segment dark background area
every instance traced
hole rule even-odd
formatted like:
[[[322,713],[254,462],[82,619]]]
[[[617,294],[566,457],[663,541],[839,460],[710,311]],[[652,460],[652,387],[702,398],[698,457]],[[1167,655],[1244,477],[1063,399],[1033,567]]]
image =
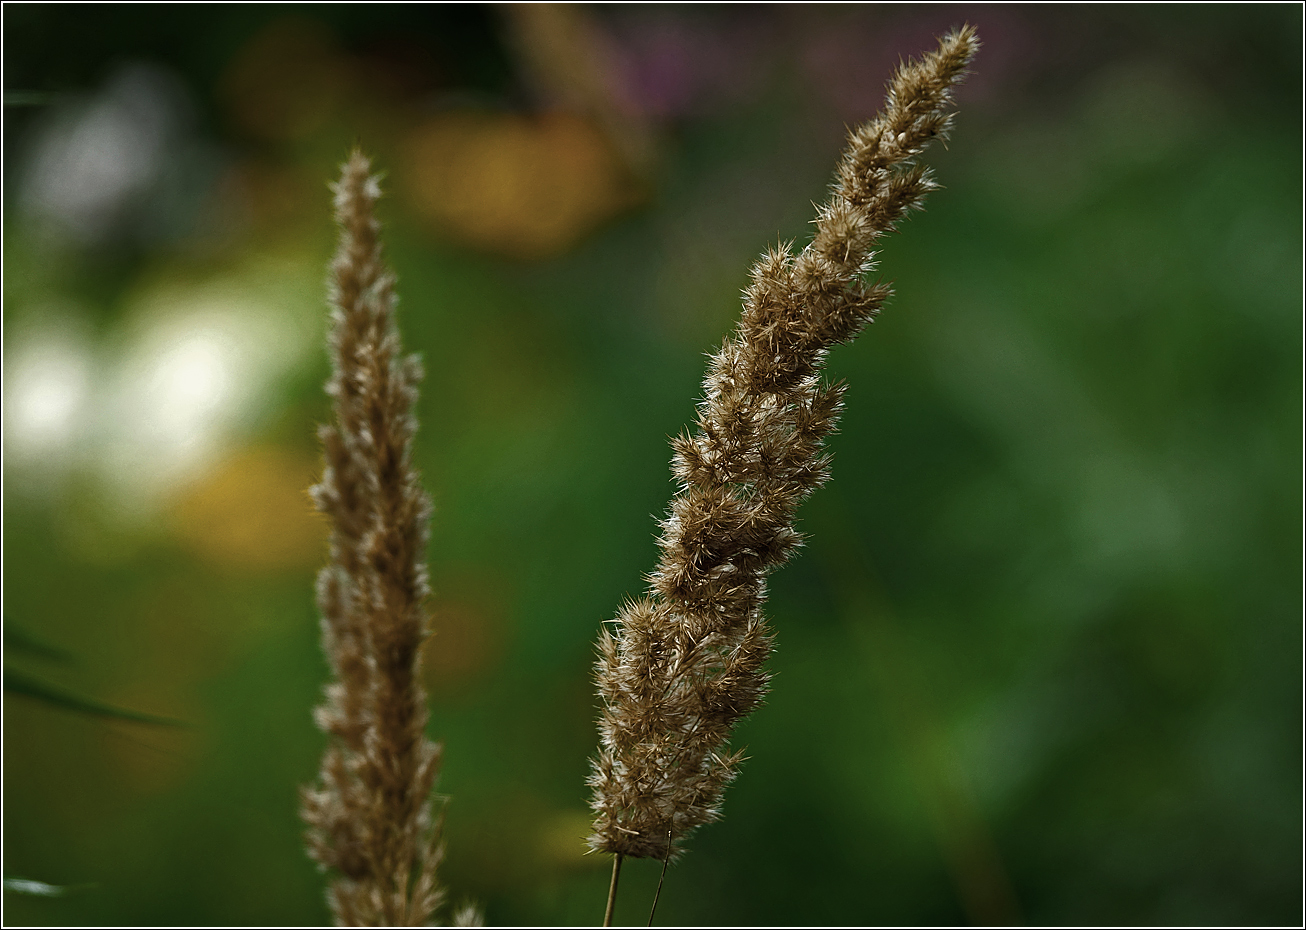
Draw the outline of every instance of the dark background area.
[[[945,188],[883,245],[881,271],[898,292],[874,326],[830,359],[830,375],[850,383],[831,481],[801,512],[808,547],[773,579],[769,612],[778,636],[772,696],[737,735],[750,756],[724,810],[667,876],[659,924],[1300,924],[1302,916],[1301,6],[858,6],[4,5],[4,921],[13,924],[322,924],[324,881],[303,852],[295,790],[313,779],[324,742],[309,716],[326,676],[311,589],[326,537],[304,494],[320,467],[313,426],[325,418],[324,270],[334,244],[326,185],[355,141],[386,171],[385,242],[400,281],[402,337],[426,361],[417,458],[437,507],[432,532],[431,737],[443,742],[450,899],[479,901],[490,924],[597,924],[610,863],[585,851],[588,756],[596,743],[590,663],[597,629],[655,562],[654,524],[670,497],[667,439],[691,420],[706,356],[733,324],[751,260],[779,239],[804,241],[849,126],[874,114],[893,66],[967,20],[984,41],[951,142],[926,156]],[[626,867],[617,921],[643,921],[660,864]],[[175,728],[90,712],[81,699],[186,722]],[[45,896],[11,878],[57,886]]]

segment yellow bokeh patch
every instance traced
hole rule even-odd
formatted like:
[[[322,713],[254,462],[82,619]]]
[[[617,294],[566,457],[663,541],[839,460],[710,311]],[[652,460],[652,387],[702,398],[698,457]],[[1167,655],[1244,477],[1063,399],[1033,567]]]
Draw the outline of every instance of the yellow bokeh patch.
[[[432,118],[411,132],[404,147],[399,184],[413,209],[443,232],[476,247],[517,258],[543,258],[562,253],[599,224],[639,201],[639,189],[607,137],[590,121],[578,115],[560,112],[535,115],[474,111],[450,111]]]
[[[209,563],[238,570],[262,572],[312,567],[325,561],[327,525],[314,509],[306,490],[316,479],[317,464],[306,456],[274,448],[251,448],[232,455],[187,489],[173,507],[174,527],[181,544]]]

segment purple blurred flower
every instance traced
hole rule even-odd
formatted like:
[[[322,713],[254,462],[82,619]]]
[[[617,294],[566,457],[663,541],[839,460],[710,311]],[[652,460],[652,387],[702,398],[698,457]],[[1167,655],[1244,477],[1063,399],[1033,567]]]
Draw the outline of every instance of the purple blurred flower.
[[[751,13],[745,18],[738,14],[724,16],[663,8],[623,11],[604,22],[611,43],[615,82],[624,88],[625,103],[634,111],[656,119],[670,121],[687,117],[702,116],[747,97],[763,88],[773,56],[775,16]]]

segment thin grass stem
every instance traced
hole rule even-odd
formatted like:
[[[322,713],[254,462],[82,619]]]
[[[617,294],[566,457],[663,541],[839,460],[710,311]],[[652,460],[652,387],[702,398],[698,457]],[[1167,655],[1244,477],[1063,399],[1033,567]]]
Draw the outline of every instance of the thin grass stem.
[[[648,927],[652,927],[654,916],[667,870],[672,850],[672,845],[673,831],[668,829],[667,851],[663,861],[658,884],[655,893],[647,924]]]
[[[613,869],[603,923],[604,927],[611,927],[621,866],[623,858],[621,852],[614,855]]]

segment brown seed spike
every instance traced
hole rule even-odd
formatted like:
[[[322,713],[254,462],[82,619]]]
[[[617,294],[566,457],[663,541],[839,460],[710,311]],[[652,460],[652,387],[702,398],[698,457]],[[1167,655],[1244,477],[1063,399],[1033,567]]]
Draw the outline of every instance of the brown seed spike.
[[[333,401],[334,422],[320,430],[327,465],[321,483],[312,489],[312,498],[331,523],[330,559],[317,580],[323,644],[335,677],[314,717],[330,738],[316,785],[300,792],[310,856],[333,873],[327,897],[340,925],[422,925],[429,920],[443,899],[435,872],[442,856],[440,815],[432,815],[431,794],[439,769],[439,748],[425,738],[426,698],[420,683],[420,648],[429,631],[423,603],[428,594],[425,559],[430,506],[411,461],[416,422],[412,413],[421,374],[415,359],[403,359],[394,320],[394,276],[383,266],[375,205],[381,190],[366,158],[355,150],[332,189],[340,239],[330,275],[332,373],[325,389]]]
[[[615,631],[601,636],[596,678],[604,704],[599,724],[600,744],[589,781],[595,818],[591,848],[634,857],[676,857],[694,828],[720,818],[722,792],[736,775],[743,755],[726,750],[733,727],[762,701],[767,690],[771,636],[762,616],[767,574],[789,558],[802,541],[793,526],[797,507],[829,474],[822,442],[834,429],[843,388],[822,386],[818,373],[831,346],[851,339],[873,318],[890,292],[887,286],[862,281],[875,267],[872,246],[934,187],[928,171],[912,162],[931,142],[946,135],[951,125],[951,94],[980,45],[969,25],[942,38],[937,49],[901,67],[889,85],[885,107],[875,119],[851,132],[826,205],[818,209],[814,242],[796,255],[784,244],[763,254],[752,270],[739,325],[709,363],[694,434],[675,439],[674,473],[682,486],[661,526],[661,555],[646,599],[621,609]]]

